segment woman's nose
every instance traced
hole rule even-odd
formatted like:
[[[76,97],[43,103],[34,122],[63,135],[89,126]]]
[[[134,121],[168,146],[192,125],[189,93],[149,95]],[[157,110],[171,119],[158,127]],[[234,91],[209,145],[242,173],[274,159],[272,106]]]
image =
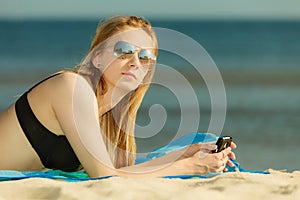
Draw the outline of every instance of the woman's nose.
[[[129,63],[130,61],[130,66],[133,67],[139,67],[141,64],[139,58],[138,51],[136,51],[130,59]]]

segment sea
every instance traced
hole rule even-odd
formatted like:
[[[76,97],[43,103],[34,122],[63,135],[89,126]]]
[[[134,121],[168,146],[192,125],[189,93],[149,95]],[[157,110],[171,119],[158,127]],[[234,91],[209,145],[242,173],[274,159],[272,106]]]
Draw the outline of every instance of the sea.
[[[188,56],[178,55],[174,52],[160,49],[157,63],[155,84],[151,86],[145,97],[137,116],[137,124],[138,128],[137,139],[138,151],[145,152],[168,143],[178,136],[182,136],[191,132],[210,132],[216,130],[215,134],[230,135],[238,146],[235,152],[238,161],[243,168],[263,170],[270,168],[274,169],[291,171],[300,169],[300,130],[300,21],[224,20],[203,20],[149,19],[153,27],[163,28],[171,30],[181,34],[203,48],[201,52],[189,45],[176,45],[175,37],[173,49],[186,49]],[[102,18],[92,20],[0,20],[0,111],[4,110],[17,99],[19,95],[39,80],[61,69],[71,68],[80,62],[87,53],[96,28]],[[208,78],[199,72],[189,60],[200,57],[203,53],[211,65],[216,67],[217,75]],[[179,129],[184,122],[187,129]]]

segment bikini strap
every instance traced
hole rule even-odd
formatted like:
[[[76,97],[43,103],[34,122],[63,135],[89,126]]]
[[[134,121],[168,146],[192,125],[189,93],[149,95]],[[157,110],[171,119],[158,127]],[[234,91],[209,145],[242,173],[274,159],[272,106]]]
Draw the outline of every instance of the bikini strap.
[[[63,73],[64,72],[58,72],[56,73],[51,75],[45,78],[37,83],[29,89],[26,93],[28,93],[37,86],[42,83],[53,77],[54,77]]]

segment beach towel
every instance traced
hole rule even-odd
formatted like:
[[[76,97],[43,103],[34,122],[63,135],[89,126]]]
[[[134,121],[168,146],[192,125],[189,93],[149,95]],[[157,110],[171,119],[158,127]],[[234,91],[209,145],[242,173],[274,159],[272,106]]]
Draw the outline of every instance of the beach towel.
[[[106,176],[95,178],[90,178],[85,171],[70,172],[66,172],[59,170],[54,170],[48,169],[43,171],[24,171],[4,170],[0,170],[0,181],[15,180],[30,178],[45,178],[62,180],[72,182],[84,181],[89,180],[99,180],[109,178],[114,176]],[[173,151],[178,150],[187,146],[193,144],[200,142],[212,142],[217,140],[217,136],[213,134],[205,133],[192,132],[161,147],[155,149],[149,153],[148,153],[146,157],[141,158],[137,158],[136,164],[151,160],[162,156]],[[210,173],[205,175],[197,175],[199,174],[191,175],[165,176],[161,178],[178,178],[182,179],[203,178],[207,178],[219,175],[220,173]],[[241,167],[237,160],[232,162],[236,165],[232,167],[227,166],[229,172],[233,172],[237,170],[237,169],[241,172],[259,173],[266,174],[270,173],[260,170],[248,170]]]

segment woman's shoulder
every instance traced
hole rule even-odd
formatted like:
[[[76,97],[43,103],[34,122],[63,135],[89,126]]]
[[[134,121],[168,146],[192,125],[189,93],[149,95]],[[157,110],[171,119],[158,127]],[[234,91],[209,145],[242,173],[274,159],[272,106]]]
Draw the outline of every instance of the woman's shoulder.
[[[49,81],[53,84],[49,84],[52,85],[54,87],[59,88],[70,87],[74,87],[75,84],[81,83],[85,80],[83,76],[73,71],[69,71],[63,70],[65,71],[62,71],[55,73],[53,78]]]
[[[88,84],[84,77],[81,75],[73,71],[69,71],[65,70],[64,71],[60,71],[49,76],[38,83],[31,88],[28,92],[37,94],[42,94],[49,97],[49,95],[54,96],[58,94],[62,95],[66,95],[70,94],[74,91],[74,87],[77,87],[81,85],[85,85]]]
[[[50,76],[56,77],[55,78],[56,80],[65,81],[73,81],[79,77],[81,76],[77,73],[77,72],[69,70],[63,70],[58,72],[57,72]]]
[[[68,83],[68,82],[70,83],[75,80],[75,79],[80,76],[75,72],[73,71],[67,71],[63,70],[65,71],[60,71],[50,75],[40,81],[30,88],[29,91],[30,91],[36,88],[40,88],[44,86],[51,86],[55,83],[60,82],[60,84],[63,82]]]
[[[51,79],[49,83],[47,85],[47,90],[53,91],[54,96],[58,94],[62,95],[73,95],[75,91],[81,93],[79,94],[88,92],[90,93],[94,93],[94,91],[91,85],[86,77],[76,72],[72,71],[60,71],[62,72],[58,72],[56,76],[52,78]]]
[[[42,89],[39,94],[44,93],[42,94],[47,93],[43,96],[47,96],[52,103],[65,103],[73,99],[73,98],[75,94],[82,94],[86,92],[86,90],[92,92],[92,88],[89,89],[89,84],[85,78],[81,75],[75,72],[69,71],[64,71],[60,72],[58,72],[55,76],[48,80],[44,87]]]

